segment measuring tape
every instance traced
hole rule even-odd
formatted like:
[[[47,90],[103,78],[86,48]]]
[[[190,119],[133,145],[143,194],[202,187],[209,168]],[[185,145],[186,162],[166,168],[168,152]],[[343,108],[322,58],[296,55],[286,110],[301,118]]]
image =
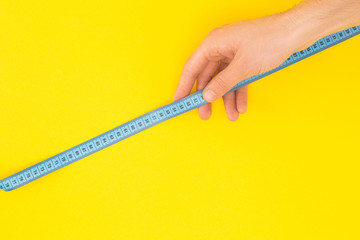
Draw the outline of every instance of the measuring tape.
[[[203,98],[202,89],[182,99],[154,110],[98,136],[67,150],[37,164],[4,179],[0,181],[0,189],[7,191],[11,191],[70,164],[90,155],[120,141],[162,122],[199,107],[207,103]],[[249,84],[313,55],[335,45],[359,34],[360,34],[360,26],[356,26],[330,35],[321,39],[305,50],[295,53],[279,66],[269,71],[249,78],[238,83],[230,92],[234,91]]]

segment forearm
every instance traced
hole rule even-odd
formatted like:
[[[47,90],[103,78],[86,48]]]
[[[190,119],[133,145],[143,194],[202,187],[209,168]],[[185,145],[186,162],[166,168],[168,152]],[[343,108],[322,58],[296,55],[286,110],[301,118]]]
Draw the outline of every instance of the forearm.
[[[284,18],[288,20],[291,27],[291,32],[293,33],[294,41],[299,41],[299,44],[306,42],[313,42],[329,34],[354,26],[360,25],[360,0],[307,0],[286,12],[282,13]]]

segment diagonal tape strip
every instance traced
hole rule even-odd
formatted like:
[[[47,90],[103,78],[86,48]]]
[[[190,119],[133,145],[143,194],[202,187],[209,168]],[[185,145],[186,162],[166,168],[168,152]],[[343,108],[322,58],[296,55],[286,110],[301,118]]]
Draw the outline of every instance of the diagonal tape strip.
[[[208,103],[202,98],[202,89],[182,99],[154,110],[135,119],[121,125],[109,131],[67,150],[28,168],[12,175],[0,181],[0,190],[10,191],[25,185],[35,180],[92,154],[153,126]],[[356,26],[330,35],[321,39],[308,48],[302,51],[293,54],[281,65],[269,71],[249,78],[238,83],[230,92],[234,91],[249,84],[302,60],[346,40],[360,34],[360,26]]]

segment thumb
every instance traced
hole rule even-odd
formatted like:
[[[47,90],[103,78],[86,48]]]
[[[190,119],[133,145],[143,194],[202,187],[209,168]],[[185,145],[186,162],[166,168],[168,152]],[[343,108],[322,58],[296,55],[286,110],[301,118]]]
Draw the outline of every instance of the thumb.
[[[247,73],[246,75],[247,70],[245,70],[239,62],[233,61],[228,66],[228,67],[216,75],[208,84],[205,88],[203,92],[203,96],[206,101],[209,102],[213,102],[215,101],[224,95],[230,90],[239,82],[246,78]]]

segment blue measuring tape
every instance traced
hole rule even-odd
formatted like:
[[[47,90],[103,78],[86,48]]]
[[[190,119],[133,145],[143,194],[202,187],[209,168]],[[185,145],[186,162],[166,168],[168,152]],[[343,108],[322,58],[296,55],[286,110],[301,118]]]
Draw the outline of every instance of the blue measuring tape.
[[[154,110],[135,119],[121,125],[109,131],[65,151],[2,180],[0,180],[0,189],[7,191],[11,191],[70,164],[114,144],[155,125],[184,113],[199,107],[207,103],[202,96],[202,89],[182,99]],[[326,49],[357,35],[360,34],[360,26],[356,26],[330,35],[321,39],[305,50],[295,53],[279,66],[269,71],[249,78],[238,83],[230,92],[234,91],[249,84],[302,60]]]

